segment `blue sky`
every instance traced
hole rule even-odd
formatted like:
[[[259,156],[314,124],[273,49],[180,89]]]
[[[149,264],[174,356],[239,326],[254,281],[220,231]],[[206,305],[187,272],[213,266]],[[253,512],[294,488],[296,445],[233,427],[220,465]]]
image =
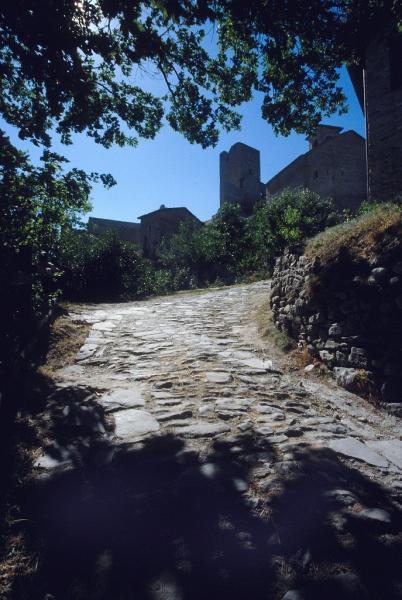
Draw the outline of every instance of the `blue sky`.
[[[114,148],[107,150],[96,144],[84,135],[75,136],[73,146],[62,146],[56,143],[54,149],[67,157],[72,165],[89,171],[110,172],[117,181],[117,185],[108,191],[99,184],[94,186],[91,198],[93,208],[91,216],[136,222],[138,216],[156,209],[163,203],[168,207],[185,206],[202,220],[209,219],[219,208],[219,153],[229,149],[232,144],[239,141],[259,149],[261,153],[261,181],[265,182],[299,155],[307,151],[308,145],[304,136],[293,134],[288,137],[276,137],[271,128],[261,117],[260,101],[257,96],[253,101],[242,107],[240,112],[243,116],[241,132],[223,133],[216,147],[205,150],[186,141],[184,137],[165,126],[154,140],[141,140],[136,148]],[[345,115],[325,119],[325,123],[342,126],[346,129],[353,129],[364,136],[364,118],[347,74],[344,69],[341,73],[341,84],[349,101],[349,112]],[[5,128],[15,144],[17,140],[10,128]],[[28,148],[27,144],[19,143],[19,147]],[[157,81],[151,85],[160,86]]]

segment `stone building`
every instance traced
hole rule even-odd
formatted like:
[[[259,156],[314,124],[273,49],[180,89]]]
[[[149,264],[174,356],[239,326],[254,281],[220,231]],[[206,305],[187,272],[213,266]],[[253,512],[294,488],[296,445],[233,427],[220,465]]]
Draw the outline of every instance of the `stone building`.
[[[90,217],[88,223],[88,231],[96,235],[100,235],[110,230],[115,231],[121,240],[138,244],[147,256],[154,257],[158,248],[163,240],[167,239],[177,232],[182,223],[190,223],[197,227],[202,225],[201,221],[196,217],[185,207],[168,208],[162,205],[159,209],[143,215],[139,217],[141,223],[136,223]]]
[[[368,177],[368,195],[370,199],[384,201],[394,198],[402,198],[402,33],[398,33],[390,27],[371,40],[366,49],[364,68],[353,67],[348,70],[366,120]]]
[[[245,214],[249,214],[255,202],[262,197],[268,198],[286,188],[308,188],[325,197],[331,197],[339,208],[355,207],[367,197],[365,139],[354,131],[342,132],[342,128],[326,125],[320,125],[315,136],[308,139],[310,149],[283,169],[265,184],[260,182],[260,155],[258,151],[244,144],[236,144],[227,152],[220,153],[220,203],[239,203]]]
[[[182,223],[189,223],[196,227],[201,226],[201,221],[196,217],[185,207],[167,208],[163,205],[157,210],[139,217],[140,222],[141,241],[144,252],[147,256],[154,256],[163,239],[167,239],[176,233]]]
[[[309,138],[309,151],[297,158],[265,184],[267,199],[285,188],[308,188],[324,197],[331,197],[339,208],[355,208],[367,197],[365,139],[352,130],[341,133],[342,128],[326,125],[319,125],[316,136]]]

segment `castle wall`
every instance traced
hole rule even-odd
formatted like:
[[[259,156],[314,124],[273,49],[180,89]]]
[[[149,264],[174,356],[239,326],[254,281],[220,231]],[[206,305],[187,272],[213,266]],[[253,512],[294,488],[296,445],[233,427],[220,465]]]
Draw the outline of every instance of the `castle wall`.
[[[220,206],[226,203],[234,204],[239,203],[245,215],[251,213],[254,203],[261,197],[263,189],[260,179],[260,151],[241,143],[236,143],[230,148],[229,152],[222,152],[220,155]]]
[[[354,208],[366,198],[366,172],[365,143],[364,139],[353,131],[349,131],[325,141],[305,154],[299,157],[269,181],[266,185],[267,199],[286,188],[295,189],[303,187],[308,188],[324,197],[332,197],[339,208]]]
[[[109,231],[115,231],[117,234],[120,240],[134,243],[141,244],[141,237],[140,224],[138,223],[125,222],[100,218],[90,217],[88,223],[88,231],[93,234],[97,235],[101,235]]]
[[[366,54],[366,61],[364,77],[367,136],[368,174],[369,198],[376,200],[389,200],[396,197],[402,198],[402,76],[401,72],[402,50],[402,33],[398,37],[375,40],[369,47]]]

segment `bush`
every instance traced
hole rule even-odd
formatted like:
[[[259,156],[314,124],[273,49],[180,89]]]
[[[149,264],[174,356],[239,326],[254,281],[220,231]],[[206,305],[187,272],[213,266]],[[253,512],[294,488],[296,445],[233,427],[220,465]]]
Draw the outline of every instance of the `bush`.
[[[244,258],[246,254],[246,219],[241,215],[240,205],[226,205],[221,207],[210,223],[200,228],[184,223],[177,234],[162,248],[160,260],[164,267],[170,270],[173,274],[175,289],[187,289],[193,287],[206,285],[219,281],[225,283],[233,283],[244,271]]]
[[[180,288],[175,288],[174,283],[174,278],[170,270],[166,269],[157,269],[153,274],[152,293],[159,295],[165,294]]]
[[[305,240],[339,221],[340,218],[336,211],[335,206],[330,199],[323,199],[317,194],[307,189],[293,191],[287,189],[265,202],[255,207],[247,226],[249,245],[252,249],[254,268],[272,270],[276,257],[281,254],[287,248],[291,248],[295,252],[301,251]]]
[[[69,229],[62,234],[58,258],[58,266],[61,272],[60,285],[64,299],[79,300],[93,301],[134,298],[146,296],[154,291],[155,277],[151,263],[143,257],[142,253],[136,245],[119,240],[115,232],[109,232],[102,236],[94,236],[85,231]]]
[[[338,221],[339,217],[331,200],[324,199],[309,190],[294,191],[286,190],[269,201],[258,204],[249,220],[243,216],[239,205],[227,204],[221,207],[210,223],[199,229],[187,224],[182,226],[177,234],[162,248],[160,259],[162,266],[173,273],[173,289],[184,289],[196,285],[200,286],[218,282],[226,284],[257,277],[264,278],[272,268],[276,257],[282,253],[285,248],[301,249],[306,239]]]

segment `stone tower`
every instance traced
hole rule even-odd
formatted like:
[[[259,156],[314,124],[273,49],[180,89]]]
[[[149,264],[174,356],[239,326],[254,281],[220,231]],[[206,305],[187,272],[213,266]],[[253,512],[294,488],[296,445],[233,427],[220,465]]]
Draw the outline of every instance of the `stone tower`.
[[[319,124],[317,128],[316,134],[313,136],[309,136],[307,139],[309,143],[309,148],[310,150],[317,147],[325,141],[335,138],[342,131],[342,127],[333,126],[329,125]]]
[[[262,196],[263,188],[260,179],[260,152],[257,150],[243,143],[236,143],[230,148],[229,152],[224,151],[220,155],[220,206],[226,203],[240,204],[243,213],[247,215],[251,213],[254,204]]]

